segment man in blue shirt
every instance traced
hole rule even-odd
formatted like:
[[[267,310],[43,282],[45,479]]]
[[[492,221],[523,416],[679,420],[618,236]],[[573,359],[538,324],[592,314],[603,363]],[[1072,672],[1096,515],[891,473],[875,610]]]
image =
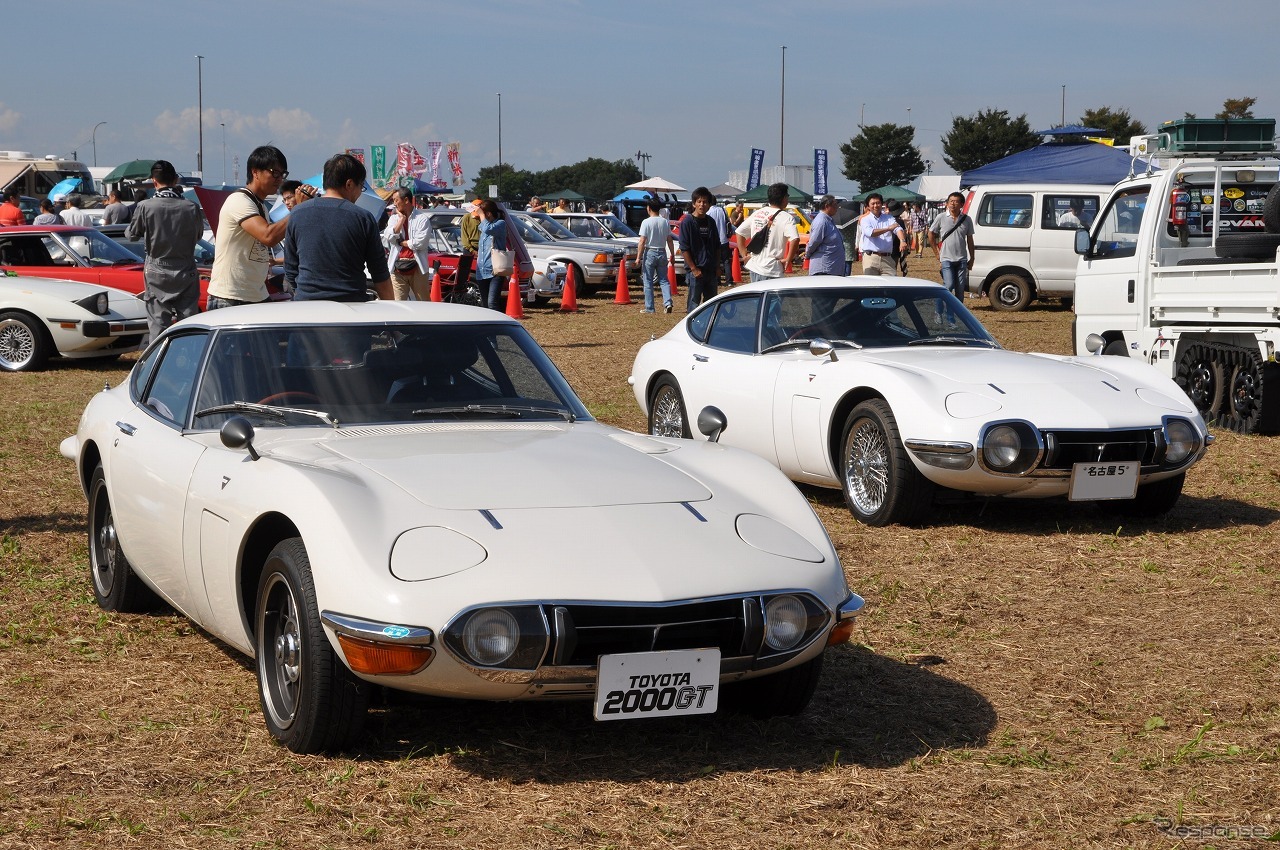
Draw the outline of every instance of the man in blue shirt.
[[[897,268],[892,256],[893,248],[893,235],[895,231],[905,244],[905,235],[899,221],[893,216],[883,210],[883,197],[878,193],[872,193],[866,200],[867,212],[860,221],[859,230],[859,249],[863,256],[863,273],[867,275],[878,275],[897,276]]]
[[[809,241],[805,251],[805,256],[809,261],[809,275],[840,275],[844,272],[845,264],[844,242],[833,219],[838,203],[835,197],[829,194],[822,197],[819,202],[819,211],[812,222]]]

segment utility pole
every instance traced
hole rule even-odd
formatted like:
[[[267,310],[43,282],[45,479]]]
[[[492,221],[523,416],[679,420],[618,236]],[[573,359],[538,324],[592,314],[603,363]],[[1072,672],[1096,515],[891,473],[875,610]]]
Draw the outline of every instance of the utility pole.
[[[198,137],[197,170],[202,178],[203,176],[203,140],[202,117],[203,113],[202,102],[202,61],[204,57],[201,55],[196,55],[198,63]]]
[[[642,169],[642,179],[647,177],[647,161],[651,158],[651,154],[645,153],[638,150],[636,154],[632,158],[638,163],[639,163]]]
[[[785,133],[785,64],[786,46],[782,44],[781,83],[780,131],[780,146],[779,150],[780,158],[779,164],[785,168],[785,157],[784,153]]]

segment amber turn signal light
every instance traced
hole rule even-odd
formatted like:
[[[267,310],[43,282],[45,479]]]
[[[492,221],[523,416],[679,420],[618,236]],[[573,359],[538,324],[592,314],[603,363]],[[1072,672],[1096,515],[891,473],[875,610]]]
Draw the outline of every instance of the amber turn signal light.
[[[835,646],[847,642],[851,636],[854,630],[855,620],[851,619],[839,623],[833,628],[829,635],[827,642],[827,646]]]
[[[435,652],[431,647],[389,644],[357,638],[339,633],[338,640],[349,666],[354,672],[371,675],[410,675],[428,666],[433,659]]]

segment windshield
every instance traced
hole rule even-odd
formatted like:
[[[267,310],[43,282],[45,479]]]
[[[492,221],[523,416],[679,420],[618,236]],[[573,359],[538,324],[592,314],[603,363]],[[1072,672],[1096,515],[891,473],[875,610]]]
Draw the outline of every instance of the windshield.
[[[1117,195],[1112,201],[1094,235],[1093,256],[1097,258],[1117,258],[1135,256],[1138,235],[1149,192],[1149,187],[1141,186]]]
[[[213,344],[198,394],[194,428],[219,428],[231,415],[246,415],[258,425],[275,427],[413,422],[435,419],[590,419],[588,412],[541,349],[522,326],[500,324],[422,324],[282,327],[219,330]]]
[[[599,216],[599,219],[615,237],[631,237],[638,238],[639,234],[616,216],[611,215]]]
[[[99,266],[108,266],[116,264],[135,264],[141,261],[138,255],[96,230],[84,230],[60,234],[65,240],[70,249],[88,265]],[[60,248],[52,238],[46,237],[46,243],[50,250],[51,255],[55,255],[55,247]]]
[[[545,213],[531,214],[536,220],[538,226],[553,238],[558,239],[575,238],[576,234],[568,228],[566,228],[562,222]]]
[[[548,243],[554,240],[538,227],[527,214],[511,214],[507,217],[514,222],[520,235],[526,243]]]
[[[910,345],[980,345],[984,347],[999,347],[995,341],[975,317],[947,290],[935,285],[916,287],[874,287],[803,289],[766,293],[761,338],[761,350],[806,346],[813,339],[852,343],[864,348],[883,348]],[[713,325],[719,323],[721,316],[713,317]]]

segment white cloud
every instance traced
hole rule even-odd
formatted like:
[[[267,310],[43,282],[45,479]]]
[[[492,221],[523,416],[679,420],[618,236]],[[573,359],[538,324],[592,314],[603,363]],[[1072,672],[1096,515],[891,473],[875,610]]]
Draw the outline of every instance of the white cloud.
[[[6,108],[3,103],[0,103],[0,131],[7,132],[12,132],[19,124],[23,114],[12,109]]]

